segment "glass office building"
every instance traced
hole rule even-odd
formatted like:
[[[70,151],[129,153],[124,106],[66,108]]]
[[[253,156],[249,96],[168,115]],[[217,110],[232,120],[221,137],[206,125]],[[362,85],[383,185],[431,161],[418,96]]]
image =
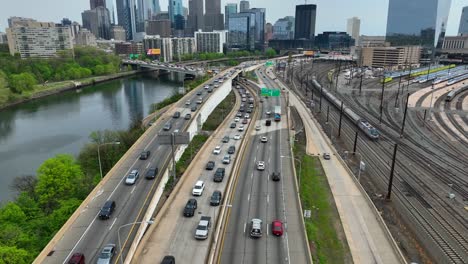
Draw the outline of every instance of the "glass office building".
[[[238,13],[229,15],[228,27],[229,29],[228,46],[230,50],[255,50],[255,13]]]
[[[445,32],[451,3],[451,0],[389,0],[386,35],[386,39],[392,46],[413,45],[419,45],[430,48],[441,47],[445,36]]]

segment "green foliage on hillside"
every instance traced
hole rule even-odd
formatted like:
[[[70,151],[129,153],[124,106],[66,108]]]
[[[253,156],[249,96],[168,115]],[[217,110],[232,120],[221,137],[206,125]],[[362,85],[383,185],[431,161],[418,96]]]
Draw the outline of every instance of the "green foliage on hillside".
[[[100,146],[100,152],[103,174],[105,175],[143,133],[139,125],[135,125],[128,131],[105,131],[93,132],[90,137],[92,141],[82,149],[77,159],[69,155],[61,154],[47,160],[37,169],[37,177],[31,176],[17,177],[12,184],[12,188],[19,193],[14,200],[0,206],[0,263],[31,263],[44,247],[75,211],[100,180],[97,152],[97,143],[120,141],[118,145],[105,144]]]
[[[0,89],[7,87],[14,93],[20,94],[26,91],[34,89],[34,85],[38,83],[56,82],[67,80],[73,80],[95,76],[115,73],[119,71],[120,63],[119,57],[105,52],[92,47],[75,47],[73,57],[69,52],[60,53],[57,58],[46,59],[38,58],[22,59],[17,56],[6,56],[3,52],[0,58]]]

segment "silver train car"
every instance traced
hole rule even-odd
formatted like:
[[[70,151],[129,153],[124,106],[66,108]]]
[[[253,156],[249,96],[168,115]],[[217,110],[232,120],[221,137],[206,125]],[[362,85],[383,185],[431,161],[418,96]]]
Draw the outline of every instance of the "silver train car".
[[[451,102],[455,96],[468,89],[468,85],[466,85],[464,86],[453,90],[448,93],[445,99],[446,102]]]
[[[343,104],[343,111],[345,115],[353,121],[353,123],[357,125],[360,130],[364,132],[367,137],[377,140],[380,136],[380,132],[374,127],[366,120],[362,118],[358,115],[351,109],[347,107]],[[340,110],[342,101],[338,99],[331,93],[327,90],[322,88],[322,94]],[[312,83],[316,90],[321,90],[321,85],[313,78]]]

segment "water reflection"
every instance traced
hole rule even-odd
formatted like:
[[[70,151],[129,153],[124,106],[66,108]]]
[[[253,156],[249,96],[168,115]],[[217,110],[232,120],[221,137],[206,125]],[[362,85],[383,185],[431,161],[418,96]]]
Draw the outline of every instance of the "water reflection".
[[[151,103],[159,102],[164,98],[171,95],[177,88],[176,84],[153,79],[141,78],[134,78],[130,79],[118,80],[83,89],[81,92],[72,91],[56,95],[19,105],[0,112],[0,202],[13,196],[8,187],[14,177],[22,175],[34,175],[37,168],[44,160],[60,153],[78,154],[81,147],[89,141],[89,135],[92,131],[110,129],[110,130],[127,129],[134,120],[141,120],[148,112]]]

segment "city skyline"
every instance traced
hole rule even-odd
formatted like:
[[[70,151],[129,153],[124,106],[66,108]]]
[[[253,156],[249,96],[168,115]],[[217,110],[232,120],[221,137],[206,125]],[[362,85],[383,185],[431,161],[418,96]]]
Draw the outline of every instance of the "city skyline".
[[[317,5],[317,10],[316,33],[327,31],[346,31],[346,22],[347,18],[355,16],[361,18],[361,35],[385,35],[386,31],[386,26],[388,6],[389,0],[381,0],[377,4],[375,0],[359,0],[353,1],[335,0],[316,0],[309,3]],[[66,17],[81,24],[81,13],[85,10],[89,9],[89,0],[84,0],[74,1],[70,3],[57,0],[45,0],[41,2],[31,2],[31,0],[18,0],[4,5],[0,10],[0,31],[5,32],[8,17],[15,16],[19,16],[31,18],[41,21],[58,23],[62,18]],[[249,3],[251,8],[266,8],[266,22],[274,23],[278,19],[287,16],[294,16],[295,9],[295,5],[304,4],[303,0],[293,0],[287,7],[275,5],[270,1],[266,0],[253,0]],[[462,1],[452,1],[452,5],[450,11],[447,26],[447,35],[457,35],[462,8],[468,4],[468,0]],[[159,3],[162,10],[167,11],[168,0],[160,0]],[[222,11],[224,14],[224,6],[228,3],[240,3],[237,1],[221,0]],[[188,0],[183,0],[183,5],[188,8]],[[23,8],[28,5],[30,8]],[[340,5],[340,9],[335,8]]]

